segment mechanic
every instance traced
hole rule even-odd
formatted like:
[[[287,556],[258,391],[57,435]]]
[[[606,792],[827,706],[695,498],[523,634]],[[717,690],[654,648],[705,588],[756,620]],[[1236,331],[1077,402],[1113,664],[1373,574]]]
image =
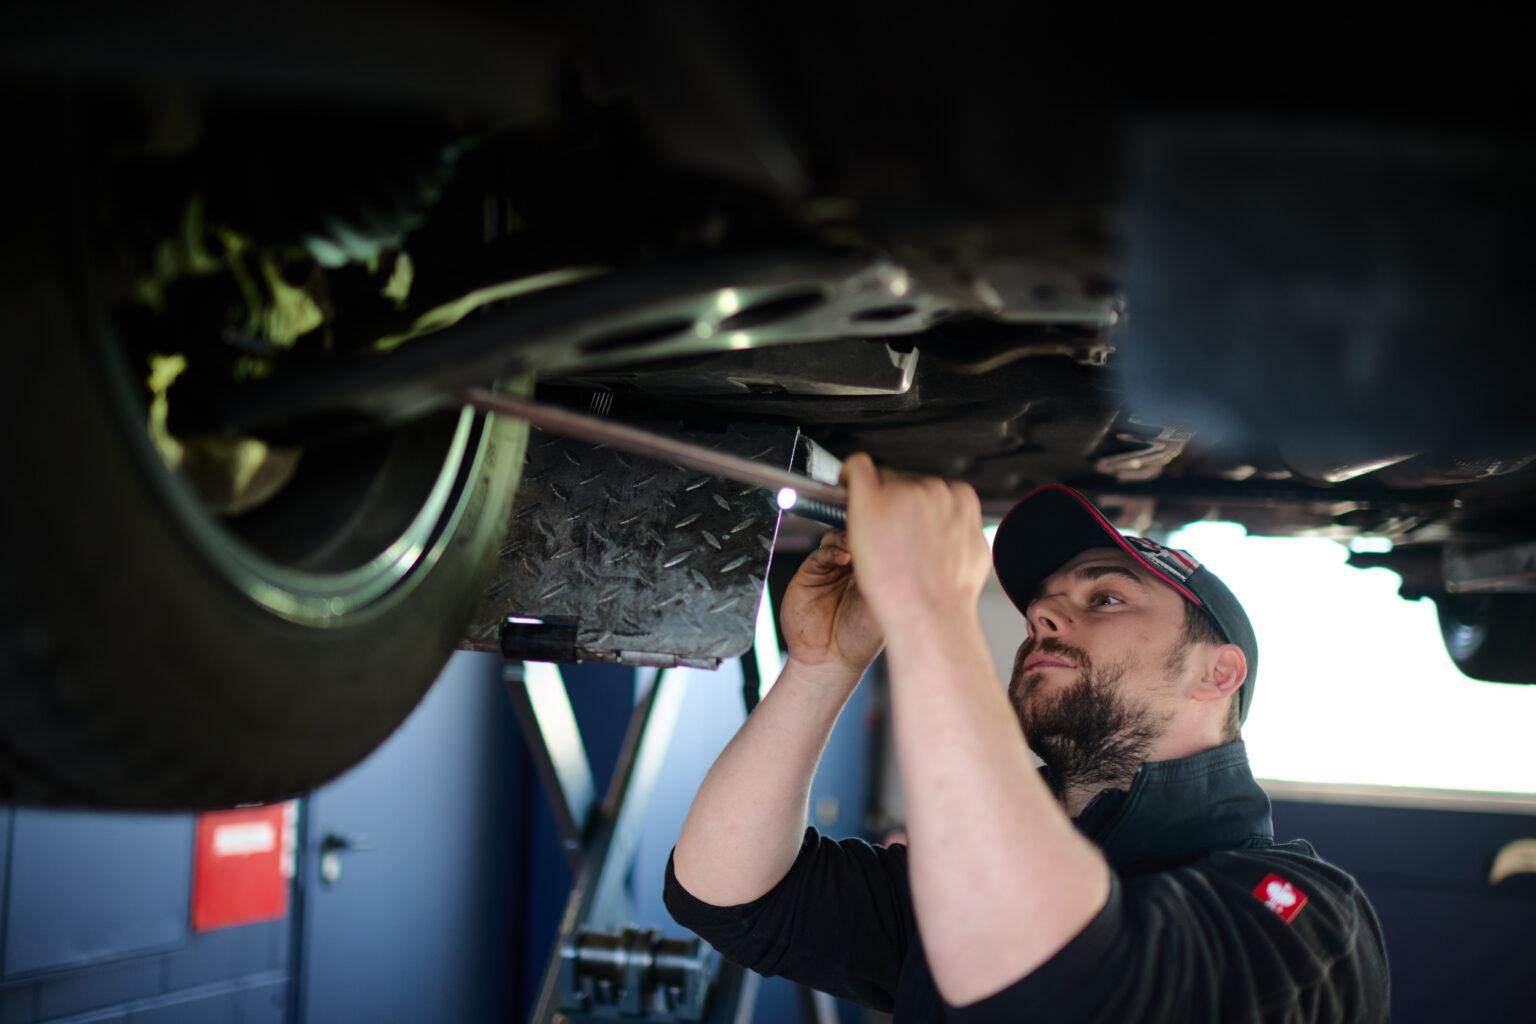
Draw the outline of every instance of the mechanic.
[[[1253,779],[1237,731],[1251,701],[1258,655],[1252,627],[1230,590],[1186,554],[1120,535],[1086,499],[1063,487],[1040,488],[1015,506],[997,530],[992,557],[1001,583],[1028,622],[1006,695],[996,678],[976,610],[989,565],[976,494],[968,485],[894,475],[860,454],[847,460],[848,531],[828,533],[788,587],[780,616],[789,651],[782,675],[712,767],[698,793],[668,865],[665,896],[672,914],[738,963],[894,1013],[896,1021],[1387,1021],[1387,960],[1378,921],[1356,883],[1302,841],[1274,842],[1268,797]],[[909,845],[882,849],[859,840],[832,841],[805,827],[811,780],[836,718],[883,642],[887,652],[896,744],[906,801]]]

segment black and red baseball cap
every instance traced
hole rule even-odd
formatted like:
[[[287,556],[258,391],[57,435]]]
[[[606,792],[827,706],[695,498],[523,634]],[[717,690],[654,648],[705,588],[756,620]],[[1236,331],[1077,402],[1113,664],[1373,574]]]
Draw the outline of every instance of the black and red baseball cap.
[[[1024,612],[1043,581],[1080,553],[1091,548],[1118,547],[1204,612],[1224,639],[1240,648],[1247,659],[1247,675],[1239,696],[1239,717],[1245,721],[1252,701],[1258,661],[1257,641],[1251,624],[1241,605],[1228,587],[1214,574],[1186,552],[1164,547],[1144,538],[1122,535],[1101,511],[1079,492],[1060,485],[1047,485],[1030,492],[1007,513],[999,525],[993,543],[993,561],[999,581],[1014,604]]]

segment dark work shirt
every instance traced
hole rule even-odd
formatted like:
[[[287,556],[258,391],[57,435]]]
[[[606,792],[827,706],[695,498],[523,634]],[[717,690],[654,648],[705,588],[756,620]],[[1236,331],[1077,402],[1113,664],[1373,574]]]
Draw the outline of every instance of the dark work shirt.
[[[1385,1022],[1389,1016],[1385,947],[1376,917],[1352,877],[1323,861],[1306,841],[1274,842],[1268,797],[1253,779],[1240,741],[1186,759],[1141,765],[1128,791],[1107,790],[1092,800],[1075,824],[1100,849],[1113,869],[1109,900],[1092,921],[1049,960],[997,993],[965,1007],[947,1007],[934,987],[913,916],[904,845],[885,849],[857,840],[832,841],[807,828],[799,857],[775,888],[750,904],[719,908],[697,900],[679,885],[669,859],[664,898],[675,920],[699,933],[726,957],[760,973],[785,977],[874,1008],[894,1012],[896,1024],[945,1021],[985,1024],[1028,1021],[1309,1022]]]

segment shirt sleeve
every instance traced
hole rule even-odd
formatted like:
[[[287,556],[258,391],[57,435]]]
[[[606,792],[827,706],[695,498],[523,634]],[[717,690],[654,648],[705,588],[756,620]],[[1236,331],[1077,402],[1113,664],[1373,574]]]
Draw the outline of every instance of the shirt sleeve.
[[[1036,1020],[1180,1022],[1387,1022],[1388,980],[1385,946],[1376,917],[1353,879],[1332,865],[1300,854],[1272,850],[1219,852],[1188,868],[1130,878],[1114,877],[1109,901],[1096,918],[1049,961],[1000,992],[967,1006],[949,1008],[950,1019],[961,1024],[997,1024]]]
[[[678,883],[670,856],[665,871],[664,903],[676,921],[700,935],[729,960],[765,975],[783,977],[876,1009],[889,1011],[893,1006],[902,964],[915,935],[906,870],[905,847],[880,848],[858,839],[830,840],[808,827],[794,866],[772,890],[750,903],[721,908],[698,900]]]

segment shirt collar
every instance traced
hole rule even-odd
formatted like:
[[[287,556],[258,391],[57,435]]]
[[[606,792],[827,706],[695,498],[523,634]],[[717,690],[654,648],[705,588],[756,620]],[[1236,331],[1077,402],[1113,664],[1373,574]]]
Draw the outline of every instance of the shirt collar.
[[[1169,866],[1210,852],[1273,842],[1270,799],[1252,776],[1243,742],[1236,741],[1189,757],[1140,765],[1128,791],[1106,790],[1098,794],[1075,821],[1079,829],[1100,848],[1110,863],[1118,868]]]

